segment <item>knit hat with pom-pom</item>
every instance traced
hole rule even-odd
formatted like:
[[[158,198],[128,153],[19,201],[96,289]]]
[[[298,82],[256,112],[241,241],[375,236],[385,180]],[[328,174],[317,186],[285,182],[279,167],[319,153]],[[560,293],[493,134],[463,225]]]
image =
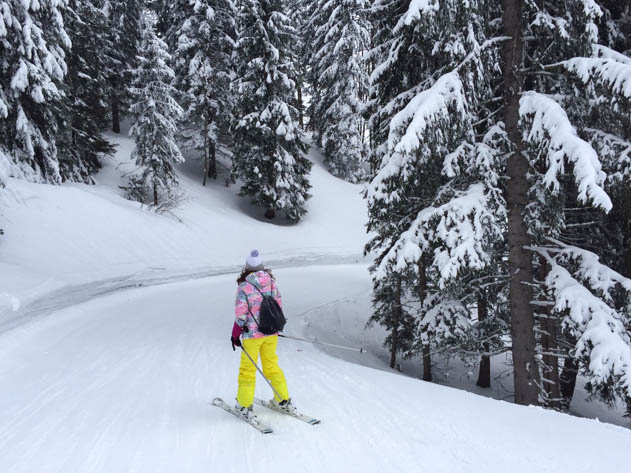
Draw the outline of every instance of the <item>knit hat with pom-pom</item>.
[[[257,270],[262,269],[262,262],[259,253],[258,249],[253,249],[248,256],[246,260],[246,267],[245,265],[246,270]]]

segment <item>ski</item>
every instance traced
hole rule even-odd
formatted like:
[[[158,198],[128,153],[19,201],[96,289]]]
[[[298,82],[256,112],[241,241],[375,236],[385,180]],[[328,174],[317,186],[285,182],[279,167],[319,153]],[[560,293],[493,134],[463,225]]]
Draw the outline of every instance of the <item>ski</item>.
[[[315,425],[320,423],[321,421],[318,419],[302,414],[298,412],[290,413],[281,409],[277,407],[273,404],[271,402],[255,398],[254,403],[262,406],[279,413],[293,417],[299,420],[307,423],[311,425]]]
[[[240,415],[238,411],[231,407],[224,401],[220,398],[214,398],[211,404],[222,409],[240,419],[247,423],[263,434],[273,433],[273,429],[257,420],[248,419]]]

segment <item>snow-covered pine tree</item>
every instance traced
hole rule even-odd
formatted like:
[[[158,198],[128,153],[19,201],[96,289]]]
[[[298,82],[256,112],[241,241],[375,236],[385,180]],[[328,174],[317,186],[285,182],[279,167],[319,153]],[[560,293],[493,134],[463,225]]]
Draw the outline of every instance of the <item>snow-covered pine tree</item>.
[[[229,128],[234,100],[229,86],[233,76],[232,55],[236,37],[236,8],[231,0],[188,0],[175,4],[185,10],[176,14],[176,18],[184,17],[184,20],[171,35],[177,40],[174,58],[176,76],[175,85],[182,94],[185,113],[180,131],[180,138],[184,149],[202,150],[205,164],[203,182],[205,186],[207,176],[216,179],[217,175],[216,160],[216,150],[220,134]]]
[[[586,120],[591,100],[584,97],[584,88],[565,78],[557,66],[564,64],[570,68],[578,61],[572,57],[588,54],[598,34],[595,22],[603,13],[597,3],[590,0],[576,0],[563,5],[542,1],[535,1],[524,4],[508,2],[513,8],[512,27],[507,29],[507,10],[505,14],[505,34],[515,38],[505,44],[505,120],[510,139],[515,147],[513,156],[508,162],[511,193],[521,188],[521,196],[516,200],[509,198],[510,208],[521,208],[525,212],[512,215],[522,223],[518,232],[509,219],[510,273],[514,277],[518,268],[521,275],[511,291],[516,400],[525,403],[543,402],[553,407],[560,406],[563,397],[571,397],[577,369],[583,373],[592,385],[602,385],[613,377],[628,389],[631,354],[629,331],[625,327],[625,318],[608,292],[613,289],[620,294],[625,284],[618,276],[606,276],[607,283],[589,274],[609,275],[612,269],[598,262],[598,256],[586,249],[598,240],[599,250],[606,247],[606,232],[600,232],[594,223],[612,209],[613,203],[607,192],[605,174],[597,152],[584,138],[589,136]],[[534,287],[538,301],[536,314],[532,314],[533,299],[523,287]],[[535,361],[542,368],[541,384],[537,383],[538,374],[533,368]],[[539,255],[532,265],[533,255],[523,249],[526,244]],[[559,374],[560,361],[564,359],[564,373]],[[602,101],[595,99],[590,106]],[[535,279],[530,268],[536,271]]]
[[[419,82],[422,69],[418,55],[410,56],[404,54],[412,41],[415,33],[413,28],[402,28],[399,23],[408,6],[407,0],[392,2],[385,0],[376,0],[371,8],[370,15],[373,31],[373,41],[372,48],[367,55],[374,70],[371,75],[369,89],[370,99],[369,104],[370,118],[368,122],[371,138],[370,170],[372,178],[376,174],[386,152],[389,123],[395,113],[401,110],[403,104],[395,98],[407,92],[409,83]],[[387,202],[383,199],[375,199],[368,204],[369,219],[367,229],[376,236],[366,245],[365,253],[374,252],[379,255],[370,269],[372,276],[374,296],[382,300],[373,299],[373,307],[376,311],[378,303],[394,306],[399,302],[393,297],[388,301],[384,297],[396,295],[391,291],[387,292],[378,290],[382,280],[394,278],[393,267],[384,273],[378,275],[379,263],[396,240],[401,231],[400,219],[408,213],[407,205],[410,201],[403,199]],[[423,379],[431,379],[431,360],[425,357],[423,371],[429,375]],[[378,312],[373,312],[373,319],[380,320]]]
[[[109,98],[107,94],[108,84],[106,61],[103,51],[107,49],[106,20],[103,9],[103,0],[69,0],[68,8],[64,10],[64,24],[72,44],[66,59],[68,70],[64,83],[64,95],[63,108],[64,122],[58,137],[59,159],[62,174],[70,177],[74,180],[89,180],[91,175],[100,167],[98,155],[112,153],[114,148],[102,135],[101,130],[106,126]]]
[[[590,145],[578,141],[570,144],[584,160],[577,160],[567,173],[592,175],[604,191],[599,197],[592,189],[593,198],[600,198],[600,208],[612,207],[610,213],[573,202],[590,193],[588,185],[581,187],[566,177],[553,185],[553,191],[562,209],[560,230],[547,232],[547,241],[538,248],[549,268],[546,280],[553,308],[548,317],[557,321],[554,334],[562,346],[571,345],[571,350],[558,349],[560,355],[552,360],[552,369],[558,371],[558,359],[564,359],[562,372],[559,376],[560,392],[555,392],[563,408],[569,405],[578,372],[587,377],[589,390],[605,401],[613,403],[618,396],[629,404],[630,395],[631,349],[631,280],[625,257],[628,251],[631,216],[628,210],[631,199],[631,137],[628,111],[631,105],[631,86],[631,56],[623,54],[631,45],[621,32],[620,25],[625,10],[615,5],[613,9],[603,10],[594,5],[590,15],[573,14],[580,21],[574,30],[587,32],[582,47],[573,49],[577,57],[555,57],[548,59],[548,77],[553,74],[562,76],[551,84],[543,82],[551,92],[557,93],[558,84],[565,84],[567,100],[557,99],[564,107],[571,122],[579,127],[579,136],[584,137]],[[568,81],[557,68],[561,64],[578,82]],[[593,23],[602,17],[599,33],[601,44],[595,44],[597,31]],[[563,134],[556,132],[557,143]],[[547,114],[551,115],[555,110],[551,106]],[[553,120],[562,123],[563,117]],[[602,171],[609,177],[605,181]]]
[[[305,92],[308,87],[307,82],[309,60],[308,62],[308,56],[310,49],[313,36],[309,34],[308,27],[308,22],[314,8],[317,8],[317,2],[309,0],[287,0],[288,15],[293,19],[297,33],[297,42],[294,46],[294,52],[296,56],[295,66],[296,74],[296,106],[298,113],[299,126],[305,130]]]
[[[372,300],[374,311],[366,326],[369,327],[376,323],[382,324],[389,333],[384,342],[384,346],[390,350],[390,368],[397,368],[397,354],[402,353],[411,353],[415,340],[415,319],[408,309],[410,299],[407,294],[407,286],[404,280],[405,276],[394,272],[389,272],[389,277],[375,281]]]
[[[305,117],[305,129],[309,129],[313,118],[309,115],[314,111],[310,104],[314,101],[319,100],[319,90],[313,87],[314,82],[317,80],[314,73],[310,67],[313,61],[313,57],[316,51],[313,39],[316,31],[326,19],[322,16],[317,14],[319,5],[318,1],[308,0],[289,0],[295,4],[296,13],[299,36],[301,42],[297,61],[299,68],[303,68],[304,73],[303,77],[306,97],[304,113]]]
[[[476,304],[482,277],[501,285],[501,277],[494,277],[493,270],[501,256],[495,242],[502,239],[502,221],[505,211],[500,185],[501,161],[500,157],[501,145],[505,141],[503,129],[486,120],[487,109],[480,104],[490,98],[489,67],[495,62],[493,55],[483,58],[487,51],[482,11],[490,11],[484,2],[448,2],[439,8],[432,2],[387,3],[375,4],[375,11],[382,19],[375,33],[380,42],[376,44],[371,56],[378,62],[371,78],[371,127],[377,172],[366,192],[369,208],[369,228],[378,235],[366,248],[385,255],[374,273],[377,280],[389,277],[390,272],[414,271],[420,303],[418,315],[418,350],[423,353],[425,379],[431,379],[429,368],[429,346],[442,350],[450,346],[458,350],[464,344],[471,348],[473,334],[479,333],[488,342],[488,333],[475,329],[472,310]],[[480,340],[478,354],[489,348]],[[396,17],[394,28],[387,23]]]
[[[133,72],[133,86],[130,90],[134,99],[130,110],[133,117],[133,123],[129,134],[135,138],[136,147],[132,154],[140,168],[130,183],[131,191],[138,195],[146,195],[146,190],[151,191],[154,205],[159,206],[159,190],[166,190],[169,194],[177,182],[177,176],[173,165],[185,161],[175,141],[177,123],[183,112],[174,97],[176,90],[170,85],[175,75],[169,64],[171,58],[168,52],[166,43],[157,36],[155,29],[156,16],[145,9],[142,13],[142,35],[141,50],[144,54],[138,58],[139,66]]]
[[[2,46],[0,50],[0,152],[10,159],[10,175],[32,180],[59,183],[65,178],[59,165],[56,140],[61,93],[61,82],[66,72],[65,54],[64,50],[70,47],[70,41],[64,28],[62,14],[67,2],[63,0],[42,0],[35,2],[26,2],[18,0],[1,0],[0,5],[0,39]]]
[[[131,72],[137,65],[136,59],[139,53],[140,31],[140,13],[143,2],[139,0],[104,0],[104,11],[107,17],[107,49],[102,53],[106,56],[107,72],[109,79],[109,88],[112,126],[112,130],[116,133],[120,133],[120,124],[121,118],[127,111],[130,98],[128,90],[131,83]]]
[[[310,127],[314,132],[315,142],[324,149],[325,163],[333,175],[355,182],[362,178],[362,166],[365,161],[366,149],[364,141],[365,124],[362,115],[364,102],[367,95],[367,69],[363,56],[369,47],[370,39],[366,0],[318,0],[318,4],[310,21],[310,25],[318,25],[314,32],[311,59],[309,66],[312,86],[315,92],[310,105]]]
[[[234,130],[235,140],[233,174],[242,180],[240,195],[251,197],[253,204],[264,208],[266,218],[274,218],[276,211],[282,211],[293,221],[298,221],[305,214],[310,186],[308,177],[312,164],[305,156],[306,146],[303,141],[303,133],[296,122],[297,111],[294,105],[296,89],[293,44],[297,33],[290,18],[285,14],[285,3],[281,0],[243,0],[239,14],[239,36],[235,56],[237,79],[234,85],[237,96]]]

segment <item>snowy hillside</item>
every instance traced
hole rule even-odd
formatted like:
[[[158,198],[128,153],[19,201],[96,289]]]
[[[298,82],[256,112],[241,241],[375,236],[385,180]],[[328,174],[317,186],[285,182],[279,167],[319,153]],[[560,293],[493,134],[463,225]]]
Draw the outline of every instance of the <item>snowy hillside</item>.
[[[134,143],[127,137],[109,136],[119,144],[117,157],[105,162],[105,168],[96,176],[97,186],[70,184],[59,186],[38,185],[12,179],[4,193],[2,213],[5,235],[0,240],[0,328],[34,312],[42,312],[55,305],[50,301],[71,302],[120,287],[184,277],[234,272],[243,265],[245,256],[251,248],[260,247],[267,263],[274,267],[319,262],[355,261],[360,259],[365,238],[366,209],[360,194],[361,188],[333,177],[320,166],[314,166],[311,177],[314,197],[309,201],[307,214],[299,226],[290,226],[281,217],[270,223],[259,213],[252,211],[247,199],[236,197],[237,186],[225,187],[223,181],[211,181],[207,187],[201,187],[199,161],[188,162],[180,173],[181,206],[170,215],[157,215],[122,197],[123,191],[118,187],[125,182],[124,176],[136,166],[129,159]],[[314,149],[309,156],[317,163],[322,160]]]

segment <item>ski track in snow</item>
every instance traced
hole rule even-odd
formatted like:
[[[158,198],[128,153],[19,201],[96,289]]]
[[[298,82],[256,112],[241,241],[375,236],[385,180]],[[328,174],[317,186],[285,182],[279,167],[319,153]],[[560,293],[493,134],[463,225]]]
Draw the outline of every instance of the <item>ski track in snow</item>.
[[[177,282],[230,274],[238,274],[243,266],[228,266],[198,269],[191,271],[178,271],[155,268],[142,272],[75,285],[67,285],[55,290],[48,292],[21,306],[14,310],[8,308],[0,311],[0,334],[37,318],[93,299],[97,297],[132,288],[167,284]],[[346,264],[365,260],[361,253],[347,252],[318,254],[316,249],[312,252],[297,250],[296,254],[288,258],[269,259],[268,266],[274,268],[294,267],[318,265]]]
[[[631,433],[626,429],[530,407],[522,407],[350,363],[329,356],[312,345],[289,340],[279,340],[280,363],[285,372],[294,401],[302,412],[322,419],[321,425],[311,426],[261,407],[256,409],[260,419],[274,428],[274,434],[263,435],[209,403],[214,396],[233,402],[240,354],[231,350],[229,336],[233,320],[234,274],[195,280],[117,292],[57,311],[53,317],[40,317],[0,335],[0,384],[5,388],[0,391],[0,471],[10,473],[221,472],[415,472],[546,472],[599,473],[619,470],[631,460]],[[287,334],[302,336],[310,321],[325,306],[365,291],[367,276],[363,264],[281,269],[276,272],[289,320]],[[259,377],[256,396],[266,399],[272,396],[269,388]]]

